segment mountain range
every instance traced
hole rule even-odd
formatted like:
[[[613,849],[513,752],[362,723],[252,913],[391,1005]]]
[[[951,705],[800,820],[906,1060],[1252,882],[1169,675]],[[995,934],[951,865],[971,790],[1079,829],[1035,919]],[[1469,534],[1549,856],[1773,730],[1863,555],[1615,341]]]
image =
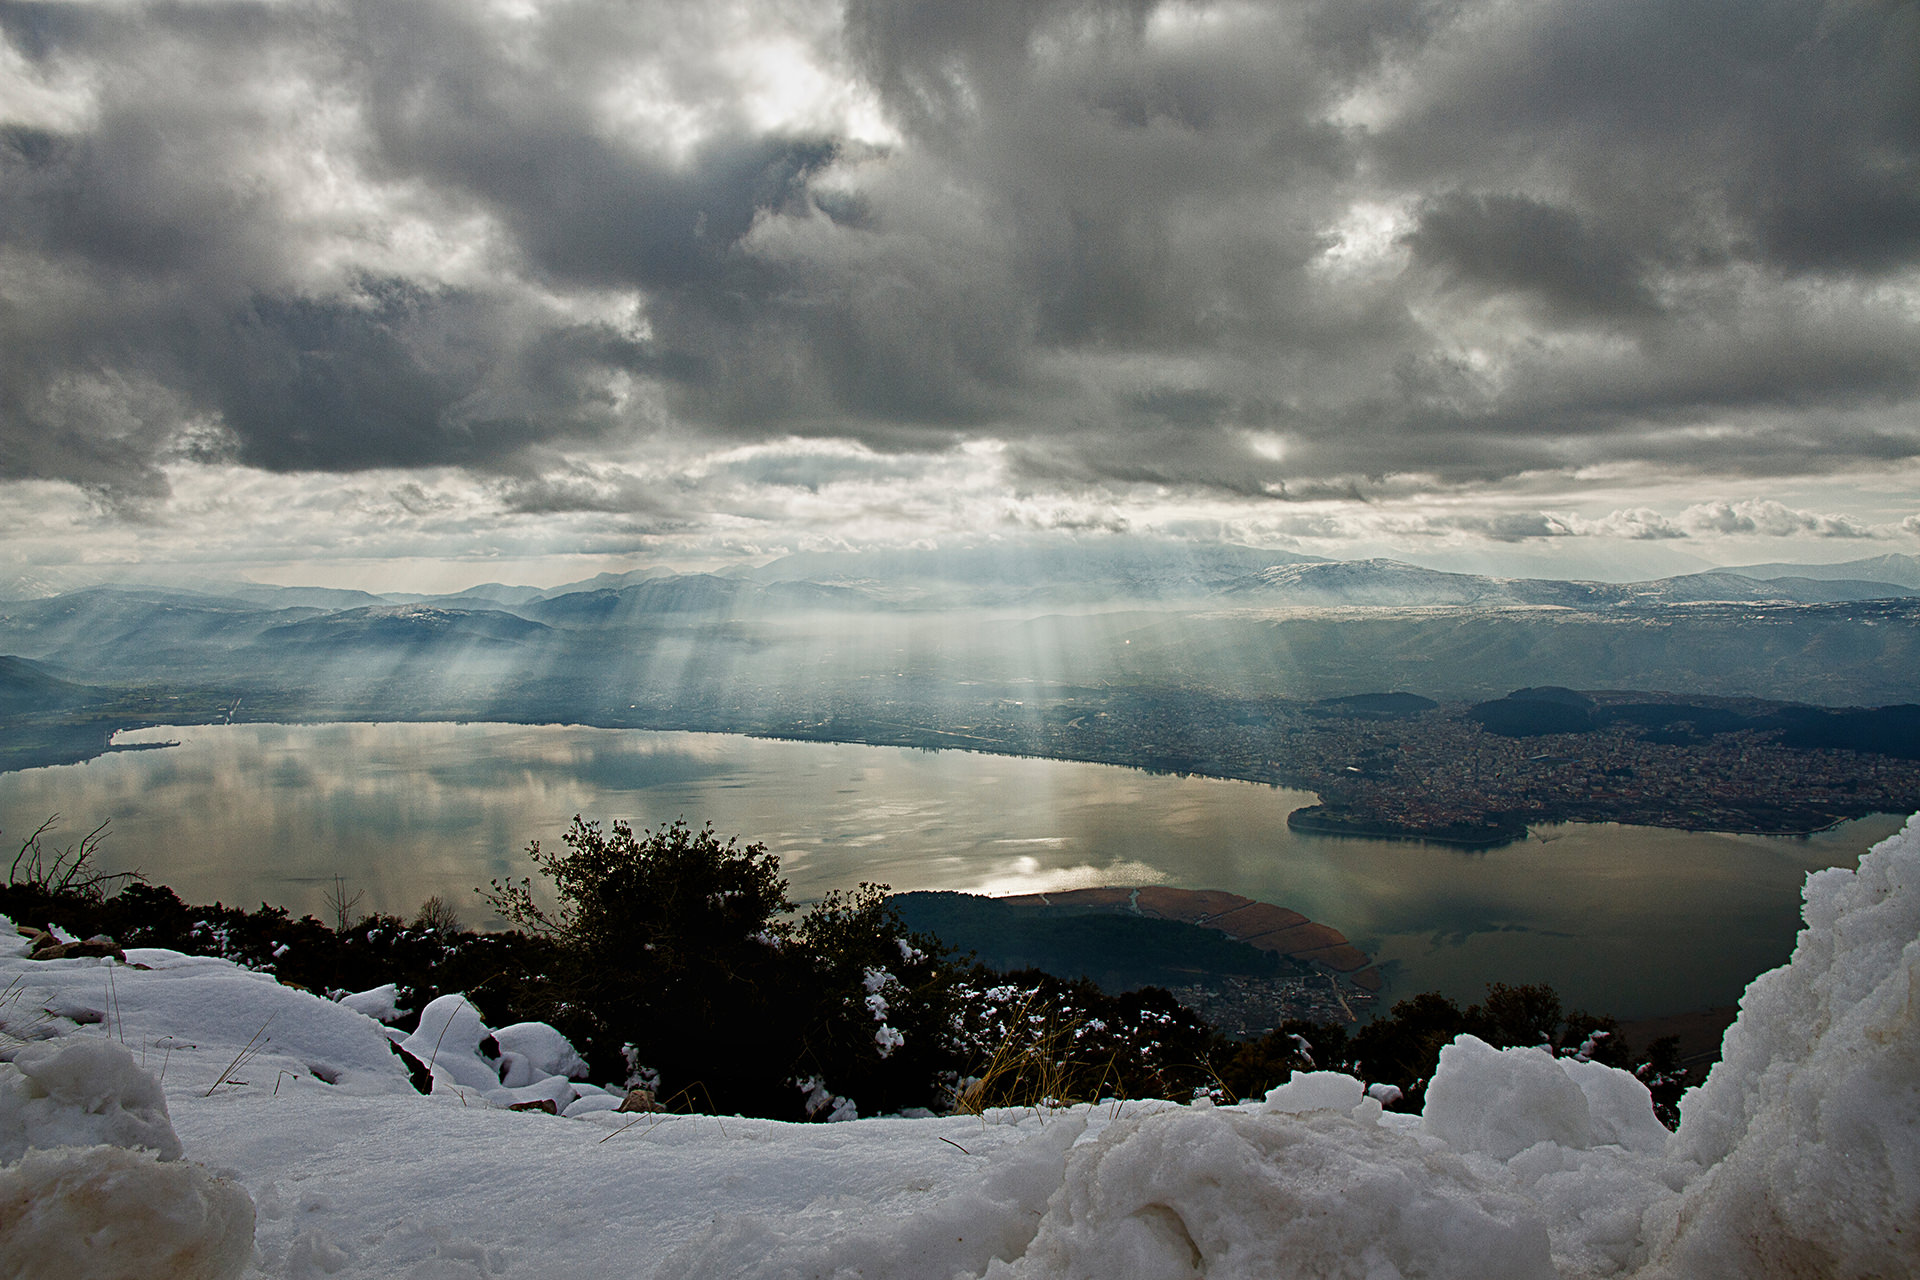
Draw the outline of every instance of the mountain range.
[[[778,701],[830,706],[836,698],[965,698],[1042,683],[1204,686],[1245,696],[1329,697],[1399,687],[1438,697],[1482,697],[1527,684],[1677,689],[1849,705],[1920,699],[1920,585],[1920,560],[1894,555],[1838,566],[1751,566],[1626,584],[1448,573],[1394,560],[1327,561],[1253,548],[1140,543],[1024,556],[1011,547],[962,552],[806,553],[753,569],[707,574],[645,569],[541,589],[490,584],[432,597],[212,580],[91,586],[0,603],[0,652],[45,663],[47,677],[87,685],[186,680],[206,687],[326,691],[344,706],[399,697],[424,713],[446,700],[468,712],[500,714],[527,699],[568,709]]]

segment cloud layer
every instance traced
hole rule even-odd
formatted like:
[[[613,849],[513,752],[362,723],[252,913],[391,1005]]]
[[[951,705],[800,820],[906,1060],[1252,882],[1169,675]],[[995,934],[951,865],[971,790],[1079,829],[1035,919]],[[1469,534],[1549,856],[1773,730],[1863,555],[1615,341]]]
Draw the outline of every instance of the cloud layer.
[[[1730,532],[1854,536],[1860,522],[1707,495],[1721,485],[1908,463],[1920,453],[1920,14],[1901,4],[1362,0],[1205,4],[1044,0],[748,0],[735,4],[455,0],[67,4],[0,0],[0,479],[77,484],[123,515],[166,503],[177,466],[236,466],[272,474],[460,470],[512,512],[691,520],[718,467],[788,490],[931,474],[925,461],[987,444],[1010,493],[1051,496],[1068,528],[1125,523],[1088,496],[1173,491],[1257,504],[1497,489],[1528,475],[1626,467],[1700,480],[1700,501],[1676,517],[1616,511],[1623,538]],[[1459,517],[1495,540],[1591,531],[1541,511]],[[810,439],[782,458],[750,451]]]

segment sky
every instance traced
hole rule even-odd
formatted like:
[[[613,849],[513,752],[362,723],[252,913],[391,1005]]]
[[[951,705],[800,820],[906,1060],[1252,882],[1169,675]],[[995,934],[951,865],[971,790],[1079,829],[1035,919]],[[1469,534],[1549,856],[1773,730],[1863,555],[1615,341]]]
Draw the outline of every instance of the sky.
[[[1334,0],[1276,3],[815,0],[310,0],[0,3],[0,572],[175,566],[274,581],[422,590],[497,580],[551,584],[605,569],[756,563],[793,550],[1129,537],[1233,542],[1342,558],[1385,554],[1445,568],[1623,578],[1758,561],[1837,561],[1920,548],[1920,5],[1875,0]]]

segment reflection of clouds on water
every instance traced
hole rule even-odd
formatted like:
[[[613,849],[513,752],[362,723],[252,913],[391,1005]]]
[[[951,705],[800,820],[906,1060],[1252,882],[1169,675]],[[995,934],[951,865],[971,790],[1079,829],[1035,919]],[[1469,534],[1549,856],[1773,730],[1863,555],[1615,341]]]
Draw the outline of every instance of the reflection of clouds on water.
[[[139,868],[194,901],[264,901],[317,912],[336,872],[367,895],[363,908],[410,913],[429,892],[470,904],[474,885],[532,874],[523,851],[532,838],[554,848],[573,815],[655,830],[679,817],[774,851],[797,899],[872,880],[910,889],[1016,894],[1115,884],[1219,888],[1294,909],[1336,929],[1399,974],[1389,1000],[1436,987],[1469,1001],[1483,998],[1485,981],[1553,982],[1571,1002],[1624,1015],[1636,1012],[1623,994],[1658,989],[1668,1009],[1727,1002],[1760,970],[1783,961],[1799,923],[1799,887],[1808,869],[1853,864],[1866,845],[1898,828],[1898,818],[1867,819],[1806,839],[1725,836],[1594,825],[1540,826],[1525,843],[1474,854],[1427,845],[1296,836],[1285,815],[1318,796],[1253,784],[1142,773],[1112,766],[951,752],[558,726],[359,724],[156,727],[121,736],[122,743],[181,741],[182,747],[115,754],[81,765],[0,774],[0,824],[8,833],[60,811],[67,831],[114,819],[102,869]]]

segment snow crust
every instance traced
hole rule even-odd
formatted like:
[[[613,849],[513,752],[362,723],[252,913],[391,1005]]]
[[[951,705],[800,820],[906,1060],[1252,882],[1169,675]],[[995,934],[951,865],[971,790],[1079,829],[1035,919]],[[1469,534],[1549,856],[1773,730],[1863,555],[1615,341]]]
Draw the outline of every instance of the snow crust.
[[[149,1154],[112,1145],[59,1147],[30,1151],[18,1162],[0,1169],[0,1263],[8,1276],[30,1280],[226,1280],[240,1275],[252,1261],[254,1206],[243,1188],[190,1162],[162,1163]]]
[[[1071,1155],[1033,1243],[1016,1262],[989,1267],[987,1277],[1095,1280],[1118,1276],[1206,1276],[1224,1280],[1254,1280],[1291,1275],[1370,1279],[1416,1275],[1441,1280],[1540,1280],[1554,1276],[1548,1233],[1533,1204],[1507,1184],[1478,1174],[1442,1143],[1409,1139],[1334,1108],[1305,1112],[1178,1109],[1117,1123]]]
[[[0,926],[0,1254],[11,1274],[311,1277],[885,1277],[889,1280],[1069,1277],[1634,1277],[1649,1279],[1914,1276],[1920,1197],[1920,830],[1913,822],[1850,871],[1822,871],[1807,883],[1805,927],[1789,965],[1755,980],[1709,1082],[1683,1100],[1680,1132],[1664,1132],[1638,1080],[1600,1064],[1461,1038],[1445,1049],[1422,1116],[1387,1113],[1367,1082],[1330,1072],[1301,1073],[1259,1101],[1228,1107],[1145,1102],[802,1126],[728,1117],[617,1113],[622,1087],[587,1084],[572,1045],[541,1023],[489,1030],[464,996],[436,999],[407,1036],[362,1013],[216,961],[139,951],[143,971],[97,959],[28,962],[10,928]],[[435,1091],[419,1095],[392,1040],[431,1066]],[[81,1240],[99,1243],[100,1264],[63,1255]],[[559,1116],[501,1109],[528,1100],[552,1102]],[[126,1249],[148,1249],[146,1265],[119,1262]]]

